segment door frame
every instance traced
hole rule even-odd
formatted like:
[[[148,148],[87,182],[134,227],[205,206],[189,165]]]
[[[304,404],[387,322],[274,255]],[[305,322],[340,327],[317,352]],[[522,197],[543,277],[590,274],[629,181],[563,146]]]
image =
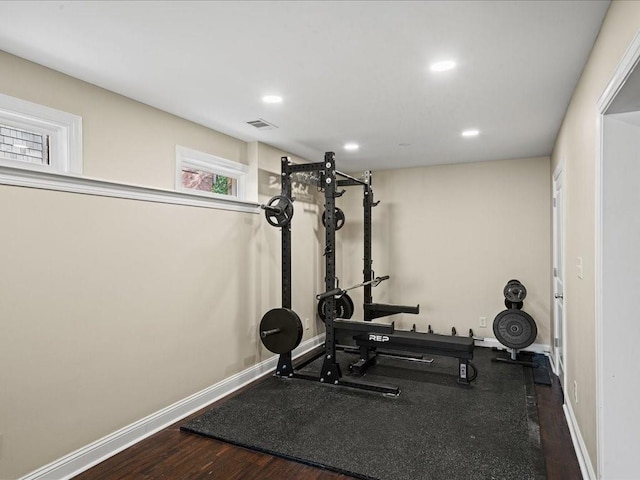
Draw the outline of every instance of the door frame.
[[[640,68],[640,30],[635,36],[617,66],[611,78],[597,102],[598,113],[596,119],[597,136],[595,175],[595,272],[595,324],[596,336],[595,340],[596,352],[596,403],[597,471],[596,478],[603,478],[603,467],[605,465],[603,423],[604,413],[604,337],[605,327],[603,301],[603,231],[604,183],[603,179],[604,165],[604,119],[605,113],[624,85],[626,81],[635,68]],[[614,335],[617,333],[608,329],[607,335]]]
[[[564,160],[562,157],[552,176],[552,243],[552,269],[556,266],[559,252],[560,253],[561,263],[560,267],[564,277],[566,271],[566,251],[565,247],[566,217],[565,212],[566,184],[564,172]],[[561,385],[566,386],[566,332],[566,304],[563,298],[562,314],[561,323],[562,327],[562,331],[558,333],[558,323],[555,314],[555,272],[552,270],[552,299],[553,311],[552,316],[554,324],[553,332],[552,347],[555,373],[561,373]],[[562,233],[561,237],[560,252],[556,241],[557,229],[557,208],[555,204],[557,186],[559,182],[563,191],[563,200],[560,207],[562,209],[560,229]],[[558,347],[562,349],[565,360],[562,365],[562,371],[560,371],[560,361],[558,353]],[[561,340],[561,345],[556,345],[557,338]],[[566,290],[563,285],[563,295]]]

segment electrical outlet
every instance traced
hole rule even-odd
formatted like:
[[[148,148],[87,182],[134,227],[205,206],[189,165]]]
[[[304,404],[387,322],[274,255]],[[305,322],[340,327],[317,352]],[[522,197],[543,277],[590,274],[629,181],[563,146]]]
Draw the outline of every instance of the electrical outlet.
[[[487,321],[486,317],[480,317],[479,320],[479,326],[484,328],[485,327],[487,326]]]
[[[573,385],[574,383],[574,398],[576,405],[578,402],[578,390],[577,381],[574,380]]]
[[[308,329],[310,328],[310,323],[309,318],[305,318],[305,329],[309,330]]]

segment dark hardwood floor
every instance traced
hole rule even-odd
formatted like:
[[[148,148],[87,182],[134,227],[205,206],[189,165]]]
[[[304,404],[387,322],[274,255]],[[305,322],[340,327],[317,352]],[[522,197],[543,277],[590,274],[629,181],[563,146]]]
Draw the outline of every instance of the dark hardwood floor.
[[[245,449],[196,435],[181,432],[180,427],[187,419],[176,423],[75,477],[76,480],[163,479],[217,479],[234,480],[238,479],[283,480],[349,480],[351,477]],[[545,455],[548,480],[578,480],[582,478],[562,407],[562,390],[557,378],[553,378],[553,386],[536,385],[539,418],[542,444]],[[212,407],[208,407],[192,415],[188,419],[200,415]]]
[[[558,378],[553,376],[553,386],[536,385],[537,404],[542,445],[545,457],[548,480],[577,480],[582,479],[579,463],[575,453],[566,419],[562,409],[563,401],[563,392]]]

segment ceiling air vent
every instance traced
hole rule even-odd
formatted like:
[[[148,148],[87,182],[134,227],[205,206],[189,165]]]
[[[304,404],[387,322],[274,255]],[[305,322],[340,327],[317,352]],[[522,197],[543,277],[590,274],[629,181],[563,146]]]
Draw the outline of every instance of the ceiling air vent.
[[[278,128],[278,127],[268,122],[263,119],[258,119],[256,120],[246,122],[248,123],[248,124],[253,126],[256,128],[263,130],[269,130],[273,129]]]

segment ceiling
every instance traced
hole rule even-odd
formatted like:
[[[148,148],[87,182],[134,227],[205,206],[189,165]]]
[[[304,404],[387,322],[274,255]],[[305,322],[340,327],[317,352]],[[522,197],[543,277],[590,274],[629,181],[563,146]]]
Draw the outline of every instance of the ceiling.
[[[312,161],[321,161],[325,151],[335,151],[340,170],[383,169],[549,155],[568,104],[610,2],[606,1],[370,1],[351,1],[120,2],[0,1],[0,49],[247,141],[261,141]],[[451,58],[458,64],[452,71],[430,72],[430,63]],[[246,122],[261,118],[279,127],[260,131]],[[283,96],[280,104],[265,104],[261,98],[269,93]],[[477,137],[462,138],[461,131],[472,127],[481,131]],[[348,152],[342,148],[346,142],[357,142],[359,150]]]

